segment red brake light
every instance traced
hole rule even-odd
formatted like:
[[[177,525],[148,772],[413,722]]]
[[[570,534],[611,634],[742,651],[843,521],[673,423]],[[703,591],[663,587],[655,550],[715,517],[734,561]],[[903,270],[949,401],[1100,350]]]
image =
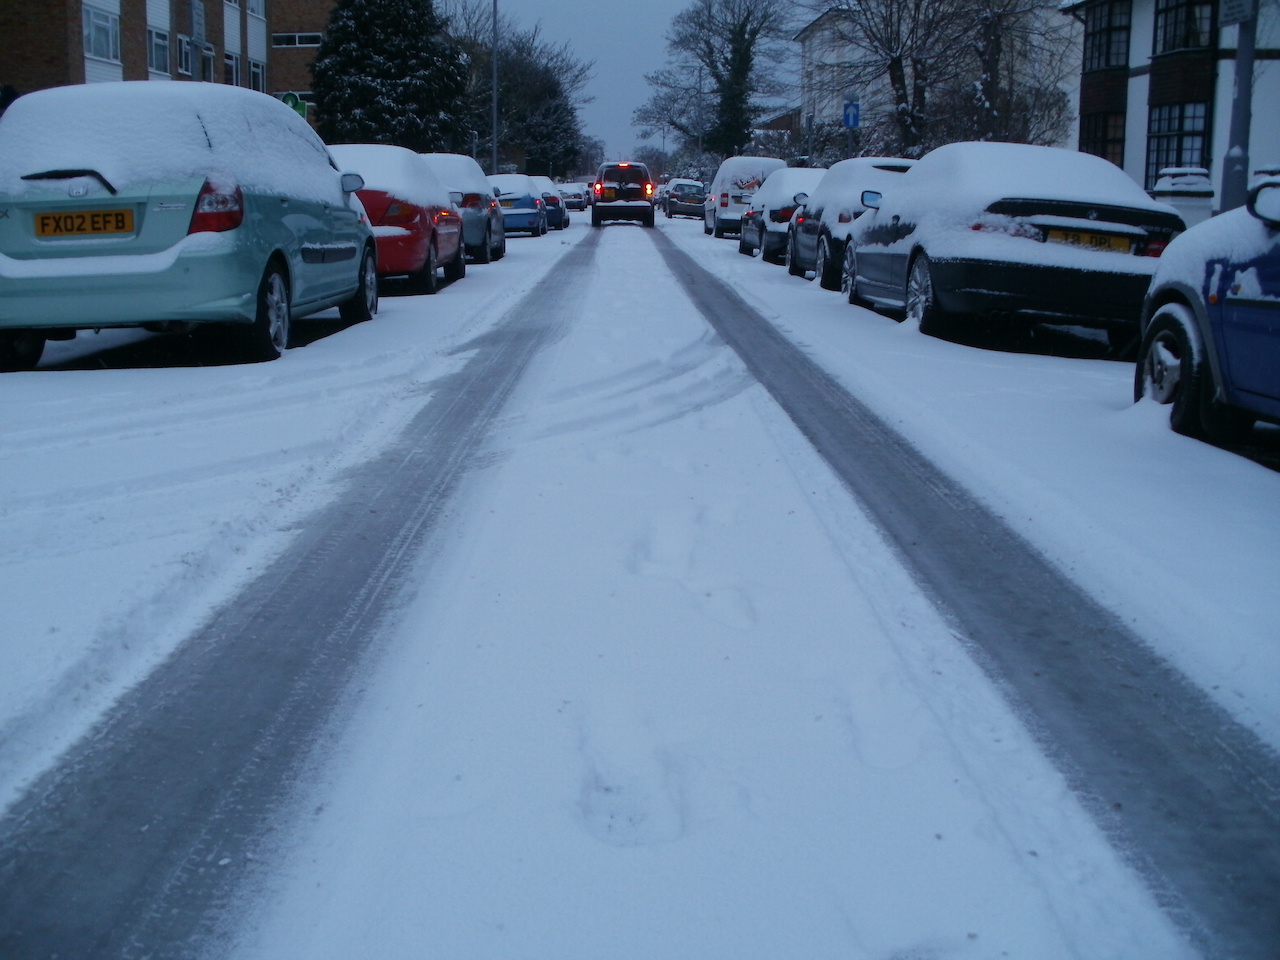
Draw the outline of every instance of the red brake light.
[[[195,206],[188,233],[192,234],[200,232],[222,232],[237,228],[243,222],[244,212],[243,194],[239,186],[222,184],[215,186],[213,182],[207,180],[202,187]]]
[[[602,191],[602,182],[595,182],[593,185],[593,190],[595,194],[599,195]]]
[[[471,208],[480,206],[483,201],[483,195],[479,193],[464,193],[461,203],[461,206],[465,208]]]
[[[726,191],[720,195],[719,206],[727,208],[729,205],[729,195]]]
[[[393,199],[379,220],[379,224],[385,226],[410,224],[416,221],[418,217],[418,210],[414,206]]]
[[[1168,245],[1168,241],[1162,240],[1149,240],[1144,251],[1143,255],[1150,257],[1160,257]]]

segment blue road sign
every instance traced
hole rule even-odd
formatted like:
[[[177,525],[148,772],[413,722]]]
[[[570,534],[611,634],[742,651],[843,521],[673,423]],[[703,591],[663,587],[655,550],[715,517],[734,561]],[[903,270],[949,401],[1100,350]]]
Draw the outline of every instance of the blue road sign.
[[[857,102],[845,102],[843,109],[843,126],[850,128],[857,128],[860,124],[860,104]]]

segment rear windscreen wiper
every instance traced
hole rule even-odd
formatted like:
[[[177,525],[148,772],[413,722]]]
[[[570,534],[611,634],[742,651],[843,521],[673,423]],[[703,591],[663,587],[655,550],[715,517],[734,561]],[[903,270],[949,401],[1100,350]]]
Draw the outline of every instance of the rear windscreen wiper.
[[[95,170],[53,170],[21,176],[22,180],[50,180],[71,179],[86,176],[94,178],[100,182],[114,197],[118,192],[107,179]]]

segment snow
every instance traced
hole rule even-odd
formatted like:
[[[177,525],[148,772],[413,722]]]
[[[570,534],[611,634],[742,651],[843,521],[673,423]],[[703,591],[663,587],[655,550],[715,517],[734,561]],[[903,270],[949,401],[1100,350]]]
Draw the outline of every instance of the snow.
[[[381,191],[423,208],[436,207],[448,210],[451,205],[449,190],[422,156],[404,147],[381,144],[345,144],[329,146],[330,152],[343,171],[359,173],[365,181],[365,189]]]
[[[761,210],[774,210],[793,205],[795,194],[811,192],[823,178],[826,172],[826,168],[781,168],[769,174],[764,183],[755,193],[752,199],[752,209]]]
[[[1184,281],[1194,289],[1199,290],[1208,264],[1213,261],[1228,261],[1239,264],[1255,260],[1276,246],[1276,232],[1243,208],[1237,208],[1198,224],[1174,239],[1159,259],[1153,282],[1164,285],[1174,278]]]
[[[492,196],[492,186],[477,161],[471,157],[463,155],[434,153],[422,155],[441,181],[451,190],[463,193],[479,193],[486,196]]]
[[[667,276],[647,229],[606,227],[594,268],[565,293],[575,316],[565,335],[538,357],[421,564],[420,586],[366,667],[326,751],[300,785],[295,811],[254,859],[263,869],[224,929],[237,959],[465,956],[1072,958],[1187,958],[1195,956],[848,494]],[[383,448],[495,324],[589,228],[577,225],[555,237],[510,241],[506,258],[429,297],[383,297],[379,316],[257,366],[47,370],[94,345],[146,338],[137,330],[50,344],[43,371],[0,376],[0,403],[23,414],[0,425],[0,604],[0,802],[7,804],[117,697],[288,543],[312,510],[345,493],[344,469]],[[753,259],[681,220],[657,227],[729,282],[844,383],[1271,744],[1280,745],[1278,675],[1280,476],[1239,457],[1169,432],[1165,408],[1130,402],[1131,364],[986,351],[929,338]]]
[[[46,181],[23,181],[23,175],[54,170],[96,170],[120,192],[134,185],[230,175],[248,192],[265,192],[344,203],[337,172],[331,168],[323,144],[305,121],[280,101],[261,93],[221,84],[124,82],[73,85],[36,91],[19,98],[0,119],[0,193],[16,195],[47,188]]]
[[[540,196],[540,192],[530,177],[522,174],[497,174],[488,176],[489,182],[498,189],[501,196],[526,197],[535,198]]]

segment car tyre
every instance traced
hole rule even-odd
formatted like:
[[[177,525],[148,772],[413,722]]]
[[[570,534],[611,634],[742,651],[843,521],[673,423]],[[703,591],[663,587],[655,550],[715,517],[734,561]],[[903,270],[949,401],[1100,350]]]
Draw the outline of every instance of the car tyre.
[[[350,299],[339,304],[340,317],[347,323],[360,323],[371,319],[376,314],[378,305],[378,284],[376,268],[376,256],[373,248],[366,248],[362,258],[357,290]]]
[[[715,238],[724,238],[726,234],[725,232],[725,228],[718,217],[714,218],[713,234]]]
[[[856,252],[852,242],[846,242],[844,254],[842,259],[841,280],[840,288],[850,305],[862,305],[863,301],[857,295],[856,281],[857,273]]]
[[[708,224],[704,213],[703,221],[704,235],[712,235],[713,230],[712,226]]]
[[[500,239],[492,258],[494,261],[501,260],[506,254],[507,242],[506,240],[505,229],[503,235]]]
[[[25,329],[0,331],[0,372],[14,372],[34,369],[42,357],[46,341],[45,337],[40,331]]]
[[[738,253],[749,256],[754,256],[754,248],[745,238],[745,234],[740,231],[738,247]]]
[[[907,320],[925,334],[938,334],[945,326],[945,318],[937,303],[932,277],[929,259],[925,253],[921,252],[916,255],[909,269],[904,300]]]
[[[1204,351],[1191,310],[1183,304],[1169,303],[1157,309],[1142,337],[1135,373],[1134,401],[1147,397],[1170,408],[1170,426],[1174,431],[1187,436],[1207,439],[1222,443],[1238,443],[1248,437],[1255,420],[1245,412],[1218,404],[1214,398],[1214,384],[1211,370],[1205,361]]]
[[[444,275],[445,279],[451,282],[455,282],[464,278],[466,273],[466,263],[463,245],[459,243],[455,257],[448,263],[444,266]]]
[[[815,276],[822,288],[827,290],[836,291],[841,290],[840,279],[840,263],[836,262],[832,256],[830,237],[820,236],[818,244],[815,268]]]
[[[797,253],[794,233],[789,233],[785,257],[788,273],[793,276],[801,277],[805,277],[805,271],[800,268]]]
[[[481,245],[480,245],[474,258],[477,263],[484,264],[489,264],[494,260],[491,231],[487,228]]]
[[[591,223],[593,227],[601,227],[603,222],[599,211],[593,206]]]
[[[248,361],[268,361],[278,359],[288,346],[291,332],[291,310],[289,286],[283,268],[273,262],[266,269],[258,290],[255,320],[243,333],[244,352]]]
[[[762,235],[761,256],[763,261],[773,264],[782,264],[785,260],[785,247],[780,250],[778,245],[775,240],[772,244],[769,242],[771,234],[767,232]]]
[[[428,245],[427,256],[422,266],[416,274],[411,275],[409,283],[412,289],[419,294],[434,295],[439,288],[437,250],[433,239]]]

